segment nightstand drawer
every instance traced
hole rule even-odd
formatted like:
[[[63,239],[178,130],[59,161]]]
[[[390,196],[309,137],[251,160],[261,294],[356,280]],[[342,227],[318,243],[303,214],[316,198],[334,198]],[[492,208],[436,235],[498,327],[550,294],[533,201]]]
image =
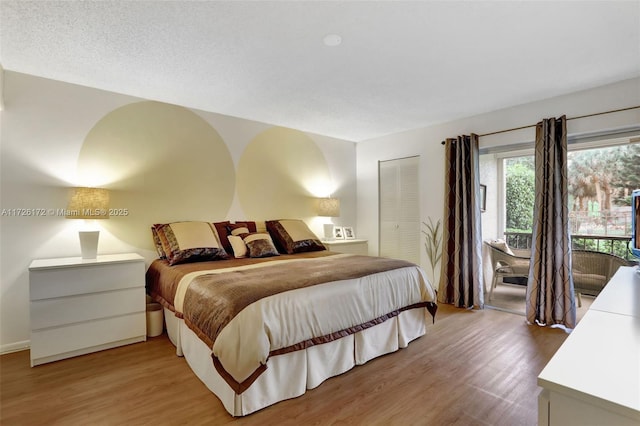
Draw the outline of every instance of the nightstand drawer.
[[[83,259],[79,257],[36,259],[29,266],[30,287],[31,361],[32,366],[146,340],[145,265],[143,256],[133,253],[123,253],[98,256],[94,259]]]
[[[129,263],[97,264],[72,268],[60,268],[36,270],[30,270],[30,301],[98,292],[140,286],[144,286],[144,262],[131,262]]]
[[[71,325],[32,332],[31,345],[31,357],[33,366],[50,360],[40,362],[40,359],[54,356],[58,359],[66,358],[67,354],[82,350],[86,353],[91,352],[94,347],[102,346],[107,342],[114,346],[119,342],[137,337],[141,342],[146,334],[146,314],[142,312],[122,316]]]
[[[31,330],[37,330],[85,321],[117,316],[131,313],[142,312],[145,305],[145,293],[144,288],[139,287],[128,289],[50,299],[36,300],[31,303]]]

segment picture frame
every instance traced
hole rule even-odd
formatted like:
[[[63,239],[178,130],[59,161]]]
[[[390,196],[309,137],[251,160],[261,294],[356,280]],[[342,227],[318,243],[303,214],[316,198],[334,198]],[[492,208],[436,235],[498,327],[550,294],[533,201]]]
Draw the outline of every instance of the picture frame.
[[[345,239],[344,235],[344,228],[340,226],[334,226],[333,231],[333,238],[337,240],[341,240]]]
[[[486,185],[480,184],[480,195],[479,193],[481,205],[480,208],[481,212],[485,212],[486,210]]]
[[[350,239],[355,239],[355,234],[352,226],[346,226],[342,228],[344,232],[343,232],[345,239],[349,240]]]

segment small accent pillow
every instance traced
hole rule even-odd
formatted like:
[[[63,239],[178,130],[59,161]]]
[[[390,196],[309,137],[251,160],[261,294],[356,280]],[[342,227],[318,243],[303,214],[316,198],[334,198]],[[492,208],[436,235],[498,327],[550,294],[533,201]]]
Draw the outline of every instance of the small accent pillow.
[[[246,257],[248,253],[250,257],[261,257],[280,256],[280,255],[269,234],[262,232],[257,232],[253,233],[240,235],[242,236],[230,235],[229,240],[235,249],[237,246],[237,253],[235,250],[233,254],[237,257]],[[245,247],[244,254],[242,249],[239,245],[238,238]]]
[[[177,222],[166,224],[157,224],[153,226],[161,243],[162,248],[170,265],[184,263],[224,259],[229,257],[218,241],[215,230],[209,222],[192,222]]]
[[[500,239],[495,239],[497,240],[490,240],[489,244],[499,249],[512,256],[516,256],[515,255],[504,240]]]
[[[247,234],[251,232],[248,228],[249,227],[237,225],[234,224],[227,227],[228,233],[232,236],[239,236],[243,234]]]
[[[227,253],[231,253],[233,249],[228,239],[228,235],[231,234],[231,230],[235,229],[237,227],[246,227],[248,230],[248,232],[257,232],[256,223],[252,221],[239,221],[232,224],[232,223],[228,221],[222,222],[216,222],[213,224],[216,230],[219,237],[219,240],[222,246],[227,252]]]
[[[266,227],[276,245],[281,252],[290,254],[304,252],[327,250],[318,238],[308,227],[302,220],[296,219],[285,219],[283,220],[274,220],[266,221]]]
[[[230,235],[229,234],[228,239],[231,245],[235,258],[243,258],[247,257],[248,251],[247,247],[243,240],[240,236]]]

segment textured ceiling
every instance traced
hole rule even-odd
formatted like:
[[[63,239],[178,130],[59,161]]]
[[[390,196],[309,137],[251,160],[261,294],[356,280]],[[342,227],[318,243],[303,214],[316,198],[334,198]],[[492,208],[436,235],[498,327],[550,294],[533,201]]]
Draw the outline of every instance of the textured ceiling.
[[[35,2],[1,0],[0,5],[0,62],[6,70],[15,71],[345,139],[359,141],[594,87],[640,75],[640,1],[534,1],[530,2],[480,1],[366,2],[356,1],[310,2],[193,2],[169,1]],[[329,34],[339,34],[344,42],[335,48],[323,45],[323,38]]]

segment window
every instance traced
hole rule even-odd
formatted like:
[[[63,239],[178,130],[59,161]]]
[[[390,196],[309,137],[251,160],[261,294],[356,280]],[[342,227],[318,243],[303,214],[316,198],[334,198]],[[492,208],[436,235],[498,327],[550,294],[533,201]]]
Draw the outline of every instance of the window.
[[[629,257],[628,242],[631,231],[631,213],[630,198],[632,190],[640,188],[640,142],[631,143],[629,137],[581,144],[569,145],[568,161],[570,226],[573,248],[601,251],[615,254],[625,258]],[[512,154],[495,155],[496,168],[503,172],[498,174],[498,180],[502,180],[503,201],[501,224],[497,229],[502,229],[509,245],[519,248],[529,248],[531,244],[535,190],[534,156],[532,151],[522,151]]]

